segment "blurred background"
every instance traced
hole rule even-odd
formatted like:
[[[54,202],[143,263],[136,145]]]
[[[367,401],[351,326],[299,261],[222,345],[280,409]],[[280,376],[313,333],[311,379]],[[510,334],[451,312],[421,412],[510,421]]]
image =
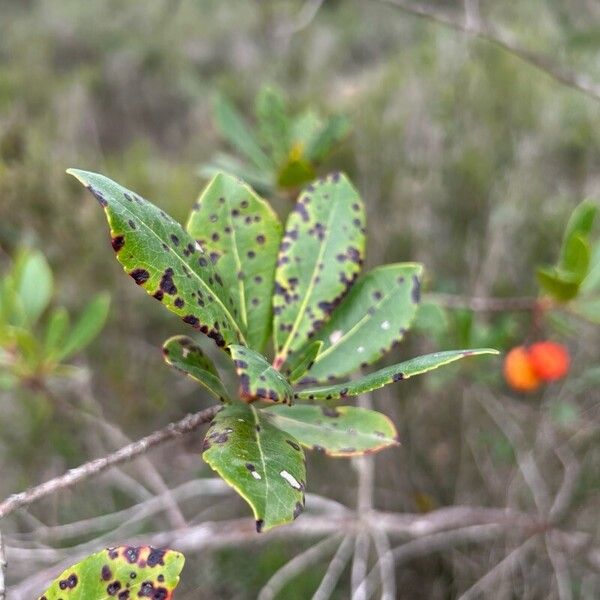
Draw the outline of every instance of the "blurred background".
[[[440,1],[426,5],[433,15],[489,33],[490,23],[515,45],[512,50],[438,21],[384,1],[250,1],[166,0],[83,2],[72,0],[0,0],[0,272],[14,283],[28,268],[39,274],[18,340],[2,336],[0,411],[0,495],[4,497],[110,451],[209,403],[202,390],[163,364],[159,347],[167,336],[189,331],[132,284],[114,259],[103,214],[65,172],[69,166],[98,171],[140,193],[183,222],[213,168],[237,169],[271,200],[283,218],[291,207],[297,186],[314,175],[338,168],[347,172],[365,199],[368,215],[367,267],[394,261],[420,261],[426,266],[426,296],[417,325],[388,361],[436,350],[465,346],[493,346],[502,350],[543,339],[555,339],[568,346],[572,366],[567,378],[526,395],[511,390],[502,379],[502,358],[480,358],[373,394],[373,403],[396,421],[403,445],[368,459],[373,466],[372,505],[381,511],[427,515],[451,506],[508,508],[543,517],[562,489],[561,533],[542,535],[525,548],[511,536],[414,553],[392,566],[394,590],[376,588],[374,598],[456,599],[491,572],[494,586],[468,598],[595,598],[600,596],[600,550],[598,546],[600,383],[598,313],[583,319],[566,305],[539,315],[537,267],[556,263],[569,214],[583,199],[600,197],[600,5],[592,1]],[[12,515],[1,527],[7,543],[9,598],[31,598],[42,592],[44,583],[83,553],[130,539],[174,541],[166,534],[182,525],[210,523],[210,540],[190,551],[177,598],[255,599],[274,573],[317,540],[307,535],[276,534],[229,545],[219,523],[243,517],[252,525],[247,505],[217,483],[200,457],[200,432],[138,461]],[[237,144],[232,124],[239,115],[255,132],[263,107],[289,113],[297,132],[319,130],[326,141],[309,156],[301,139],[281,149],[268,169],[259,169]],[[363,462],[310,456],[308,512],[321,510],[329,499],[354,509]],[[315,594],[336,547],[308,569],[292,572],[271,597],[302,600]],[[349,598],[362,569],[349,555],[331,598]],[[470,298],[524,298],[526,310],[492,310],[468,304]],[[177,491],[175,505],[150,503],[169,488]],[[374,566],[379,549],[367,541],[366,564]],[[61,355],[51,348],[71,335],[71,349]]]

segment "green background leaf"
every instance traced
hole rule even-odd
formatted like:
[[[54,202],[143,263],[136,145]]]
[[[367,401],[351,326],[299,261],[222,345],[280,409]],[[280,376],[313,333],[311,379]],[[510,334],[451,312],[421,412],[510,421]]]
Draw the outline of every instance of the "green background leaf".
[[[250,405],[239,403],[225,407],[218,412],[206,435],[203,456],[205,461],[248,502],[254,513],[258,531],[264,531],[293,520],[303,511],[306,474],[303,451],[297,441],[289,434],[276,427],[267,413]]]

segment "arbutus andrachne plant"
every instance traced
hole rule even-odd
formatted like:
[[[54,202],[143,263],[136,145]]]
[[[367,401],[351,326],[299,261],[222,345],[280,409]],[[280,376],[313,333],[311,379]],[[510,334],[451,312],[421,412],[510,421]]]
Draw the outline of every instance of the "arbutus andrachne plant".
[[[115,255],[134,282],[196,330],[208,336],[228,354],[239,379],[239,393],[229,393],[214,365],[194,340],[182,335],[168,339],[163,348],[166,361],[201,384],[223,404],[207,431],[202,458],[250,504],[260,532],[293,520],[303,511],[306,480],[304,448],[321,450],[328,455],[346,457],[375,452],[398,443],[394,424],[382,413],[352,406],[337,406],[338,402],[426,372],[471,355],[496,353],[490,349],[453,350],[425,355],[352,379],[347,377],[379,360],[408,331],[418,308],[422,267],[412,262],[381,266],[361,276],[365,247],[366,223],[362,199],[345,175],[336,173],[313,182],[301,194],[283,229],[271,206],[240,179],[221,173],[214,176],[194,206],[185,228],[146,199],[101,175],[78,170],[69,170],[97,199],[107,214]],[[272,361],[264,355],[271,335],[274,349]]]

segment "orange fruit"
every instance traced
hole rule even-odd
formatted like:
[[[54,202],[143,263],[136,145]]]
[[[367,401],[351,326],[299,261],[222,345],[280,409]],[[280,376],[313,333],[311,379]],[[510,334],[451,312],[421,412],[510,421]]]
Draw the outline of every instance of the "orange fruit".
[[[528,351],[530,363],[536,375],[541,379],[545,381],[555,381],[564,377],[568,372],[570,365],[570,358],[568,350],[564,345],[550,341],[542,341],[531,345]]]
[[[504,361],[504,376],[507,383],[512,389],[522,392],[531,392],[537,390],[541,383],[541,379],[533,368],[527,349],[523,346],[519,346],[510,350],[507,354]]]

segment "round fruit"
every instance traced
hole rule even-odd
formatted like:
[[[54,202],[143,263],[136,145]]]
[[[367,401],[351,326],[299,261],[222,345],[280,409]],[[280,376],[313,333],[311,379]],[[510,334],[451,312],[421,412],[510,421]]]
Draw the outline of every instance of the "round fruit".
[[[528,351],[522,346],[518,346],[509,351],[505,357],[504,366],[504,376],[508,385],[515,390],[522,392],[531,392],[537,390],[540,385],[541,381],[531,364]]]
[[[569,370],[570,362],[570,357],[567,348],[563,345],[555,342],[547,341],[542,341],[531,345],[528,351],[530,363],[537,376],[544,381],[555,381],[565,376]]]

